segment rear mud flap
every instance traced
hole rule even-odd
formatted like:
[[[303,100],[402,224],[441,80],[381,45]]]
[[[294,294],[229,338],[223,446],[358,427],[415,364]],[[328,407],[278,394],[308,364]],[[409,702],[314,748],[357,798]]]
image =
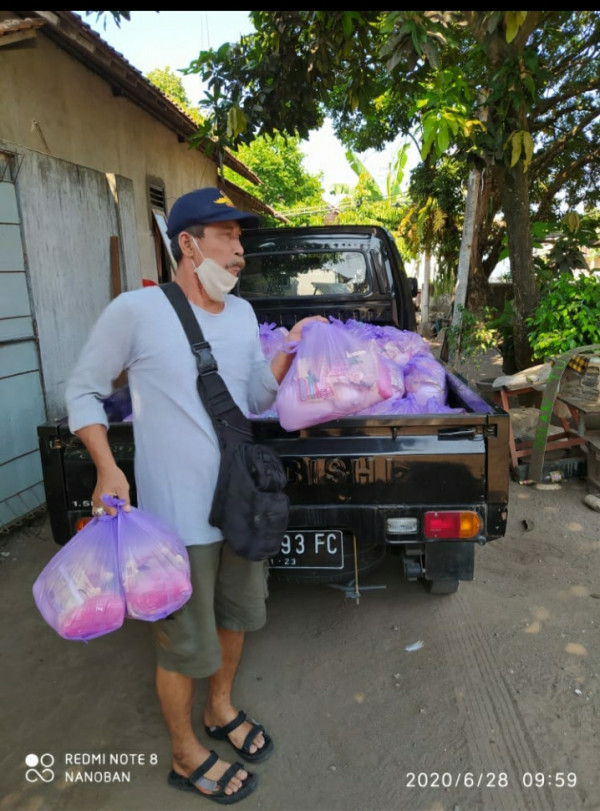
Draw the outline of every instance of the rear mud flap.
[[[424,553],[424,579],[429,580],[473,580],[474,568],[475,544],[471,542],[464,542],[448,541],[425,544]]]

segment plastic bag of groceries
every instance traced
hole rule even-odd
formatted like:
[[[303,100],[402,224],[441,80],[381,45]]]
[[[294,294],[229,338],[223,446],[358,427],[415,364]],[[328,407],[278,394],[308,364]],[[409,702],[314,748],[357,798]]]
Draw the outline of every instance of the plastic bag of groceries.
[[[50,560],[35,582],[33,588],[34,601],[45,621],[64,639],[86,641],[114,631],[122,626],[125,617],[150,621],[160,619],[179,609],[192,594],[188,553],[183,542],[157,518],[134,507],[127,513],[122,508],[124,501],[103,494],[104,504],[117,509],[116,515],[105,514],[92,519]]]
[[[51,558],[34,583],[33,594],[36,605],[45,621],[62,637],[69,640],[85,641],[115,631],[123,625],[126,611],[125,597],[120,583],[117,547],[116,523],[108,514],[92,519]]]
[[[445,368],[431,355],[414,355],[405,367],[404,377],[406,396],[411,398],[420,409],[420,413],[442,413],[441,409],[447,405],[447,386]]]
[[[259,326],[259,336],[264,357],[270,361],[278,352],[282,351],[286,352],[295,345],[286,342],[286,338],[289,332],[285,326],[278,326],[274,323],[261,323]],[[274,402],[271,407],[258,414],[249,411],[247,416],[251,419],[277,419],[278,415]]]
[[[259,326],[259,336],[263,353],[267,360],[271,360],[278,352],[282,350],[289,332],[284,326],[278,326],[274,323],[261,323]]]
[[[390,361],[396,364],[403,369],[413,356],[420,355],[432,355],[431,345],[417,333],[407,330],[402,330],[390,325],[383,326],[349,319],[344,325],[352,332],[362,337],[371,337],[375,339],[381,353]]]
[[[342,322],[335,320],[327,322],[316,321],[306,324],[297,347],[295,358],[277,393],[276,406],[280,423],[285,430],[292,431],[341,417],[354,414],[391,396],[392,390],[388,368],[382,360],[372,339],[364,340],[344,327]]]
[[[124,501],[103,495],[105,503],[118,509],[115,518],[118,552],[119,575],[125,599],[127,618],[152,622],[165,617],[182,607],[190,598],[192,590],[189,559],[186,547],[173,530],[155,516],[134,507],[127,512],[122,509]]]

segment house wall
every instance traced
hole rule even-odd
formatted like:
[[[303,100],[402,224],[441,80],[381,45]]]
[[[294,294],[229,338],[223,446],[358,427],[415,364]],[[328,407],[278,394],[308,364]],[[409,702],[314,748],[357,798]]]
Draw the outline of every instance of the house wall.
[[[190,150],[188,143],[179,143],[176,134],[126,98],[114,96],[108,83],[45,37],[42,28],[37,36],[37,47],[20,49],[0,48],[0,139],[10,147],[34,150],[104,173],[109,173],[129,178],[133,184],[135,220],[137,228],[137,247],[143,275],[156,280],[156,264],[150,212],[146,190],[148,177],[161,179],[164,183],[167,211],[176,197],[194,188],[217,184],[216,164],[197,150]],[[0,18],[9,14],[0,12]]]
[[[119,289],[134,289],[142,286],[142,273],[138,258],[135,228],[122,226],[133,218],[134,205],[133,183],[126,178],[108,177],[103,173],[32,151],[20,149],[16,185],[20,211],[28,281],[41,361],[48,418],[53,420],[65,414],[64,392],[66,381],[93,323]],[[115,290],[111,262],[111,237],[119,237],[120,254],[117,267],[119,276]]]
[[[47,38],[41,28],[35,40],[37,47],[0,47],[0,342],[0,414],[5,430],[0,438],[0,529],[11,525],[39,507],[45,498],[36,432],[39,424],[63,418],[65,411],[65,385],[93,323],[112,297],[122,290],[140,288],[144,277],[157,280],[153,223],[147,191],[148,180],[163,182],[167,213],[174,199],[191,189],[217,184],[216,163],[179,140],[175,133],[128,99],[113,95],[110,84]],[[14,16],[0,11],[0,20]]]

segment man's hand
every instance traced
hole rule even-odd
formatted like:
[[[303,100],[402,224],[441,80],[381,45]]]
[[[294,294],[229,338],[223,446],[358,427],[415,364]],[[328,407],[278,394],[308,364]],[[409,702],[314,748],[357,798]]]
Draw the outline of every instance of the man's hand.
[[[103,470],[98,472],[96,486],[92,495],[92,513],[99,508],[103,508],[108,515],[115,515],[117,510],[111,507],[102,500],[103,495],[113,496],[124,501],[123,510],[128,513],[131,508],[129,492],[130,488],[126,477],[122,470],[116,465],[108,470]]]
[[[297,322],[286,337],[286,342],[292,342],[301,340],[303,328],[310,322],[318,321],[324,323],[329,323],[327,318],[318,315],[316,316],[309,316]]]
[[[271,370],[276,380],[281,383],[292,363],[294,356],[294,348],[290,347],[290,351],[280,350],[274,357],[271,362]],[[329,323],[325,317],[321,316],[309,316],[297,322],[287,335],[284,344],[292,344],[301,340],[303,329],[308,323],[318,321],[324,323]]]
[[[92,514],[95,515],[101,509],[111,515],[116,515],[116,509],[110,507],[101,500],[103,495],[113,496],[124,501],[123,509],[127,512],[131,509],[129,490],[129,484],[123,471],[117,466],[108,441],[106,427],[100,424],[91,424],[80,429],[76,432],[91,456],[97,471],[97,483],[92,495]]]

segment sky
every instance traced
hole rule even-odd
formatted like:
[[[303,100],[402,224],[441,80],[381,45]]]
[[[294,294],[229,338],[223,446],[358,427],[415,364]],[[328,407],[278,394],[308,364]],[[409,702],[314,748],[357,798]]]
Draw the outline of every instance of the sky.
[[[195,59],[200,51],[219,47],[224,41],[236,42],[241,35],[254,32],[248,11],[131,11],[131,21],[122,20],[119,28],[108,11],[98,21],[96,12],[77,11],[77,15],[131,64],[144,74],[154,69],[171,68],[181,79],[191,104],[195,106],[203,94],[202,82],[198,76],[188,76],[178,73],[178,69],[186,67]],[[306,157],[303,168],[311,174],[323,173],[322,181],[326,199],[336,201],[329,191],[333,184],[340,183],[354,187],[358,179],[346,161],[344,148],[334,135],[330,121],[322,129],[311,134],[310,138],[300,145]],[[370,150],[358,154],[361,160],[384,192],[388,168],[402,143],[400,139],[382,151]]]

